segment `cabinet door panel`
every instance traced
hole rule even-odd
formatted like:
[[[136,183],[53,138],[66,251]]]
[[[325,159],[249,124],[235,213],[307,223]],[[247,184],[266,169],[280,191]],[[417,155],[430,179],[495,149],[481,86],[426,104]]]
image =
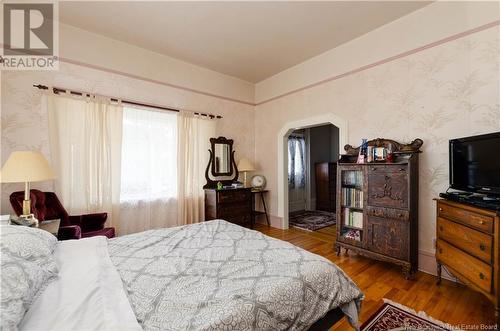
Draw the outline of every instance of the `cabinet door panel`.
[[[368,249],[374,252],[395,258],[407,261],[409,260],[409,225],[407,221],[403,221],[401,220],[368,216],[367,221],[367,228],[368,232],[367,243]]]
[[[377,166],[379,167],[370,167],[368,171],[368,205],[375,206],[406,209],[409,207],[408,202],[408,180],[407,167],[403,166],[396,169],[395,167],[387,168]]]

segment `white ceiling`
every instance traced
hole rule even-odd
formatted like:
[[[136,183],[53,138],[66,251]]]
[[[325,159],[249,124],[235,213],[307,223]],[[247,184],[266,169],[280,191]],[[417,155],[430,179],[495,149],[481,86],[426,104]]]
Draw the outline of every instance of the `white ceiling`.
[[[251,82],[258,82],[294,65],[355,38],[431,3],[427,1],[383,1],[287,2],[124,2],[106,1],[104,2],[60,2],[60,19],[64,23],[163,54]]]

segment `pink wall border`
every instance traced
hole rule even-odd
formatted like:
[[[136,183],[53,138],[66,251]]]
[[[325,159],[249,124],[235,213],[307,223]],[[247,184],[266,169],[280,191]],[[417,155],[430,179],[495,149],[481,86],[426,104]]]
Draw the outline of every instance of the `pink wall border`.
[[[82,62],[67,58],[59,57],[60,62],[81,66],[105,72],[119,75],[143,81],[161,85],[190,92],[202,95],[216,98],[248,105],[255,106],[255,103],[237,99],[226,97],[219,95],[201,91],[187,87],[174,84],[158,80],[147,78],[132,74],[116,70]]]
[[[237,99],[223,96],[186,87],[163,81],[147,78],[117,70],[87,63],[67,58],[59,58],[60,62],[81,66],[130,78],[165,86],[206,96],[252,106],[258,106],[299,92],[330,82],[353,74],[358,73],[395,60],[435,47],[475,33],[480,32],[495,27],[500,26],[500,19],[490,23],[450,36],[439,40],[399,54],[360,67],[322,80],[268,99],[257,103]],[[0,42],[0,47],[4,46]]]
[[[487,29],[495,27],[500,25],[500,20],[492,22],[454,35],[442,39],[396,55],[360,67],[335,76],[330,77],[315,83],[310,84],[305,86],[285,93],[254,104],[257,106],[303,91],[329,82],[363,71],[367,70],[386,63],[432,48],[455,40]]]

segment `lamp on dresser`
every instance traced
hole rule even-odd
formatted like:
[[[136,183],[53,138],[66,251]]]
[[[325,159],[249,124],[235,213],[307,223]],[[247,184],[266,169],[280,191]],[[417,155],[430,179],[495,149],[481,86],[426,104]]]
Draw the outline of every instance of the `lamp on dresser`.
[[[11,183],[22,182],[25,184],[23,205],[23,214],[19,217],[28,218],[33,218],[33,214],[31,212],[30,187],[30,183],[54,179],[55,176],[48,162],[40,152],[34,151],[15,151],[8,158],[1,171],[1,183]]]
[[[243,172],[244,176],[244,187],[247,187],[247,172],[253,171],[256,169],[255,168],[252,162],[246,158],[242,158],[238,163],[237,167],[240,172]]]

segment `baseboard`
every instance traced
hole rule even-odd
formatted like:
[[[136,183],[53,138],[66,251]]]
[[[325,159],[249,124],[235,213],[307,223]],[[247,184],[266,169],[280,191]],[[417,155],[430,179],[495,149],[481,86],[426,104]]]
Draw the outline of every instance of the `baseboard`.
[[[277,216],[269,215],[270,226],[279,229],[284,229],[283,224],[282,218]],[[267,223],[265,215],[258,215],[256,218],[256,223],[263,224],[267,225]]]
[[[423,250],[419,250],[419,263],[418,270],[432,275],[437,276],[437,265],[434,252]],[[447,271],[444,267],[442,270],[442,278],[455,282],[457,281],[456,278]]]

